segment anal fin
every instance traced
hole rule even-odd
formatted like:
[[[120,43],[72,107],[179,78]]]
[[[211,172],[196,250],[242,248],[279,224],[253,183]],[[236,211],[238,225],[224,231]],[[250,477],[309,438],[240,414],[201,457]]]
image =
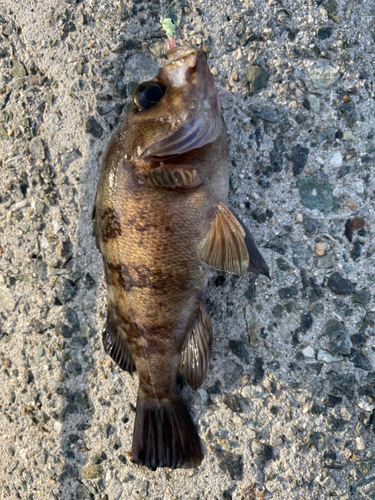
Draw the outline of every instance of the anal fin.
[[[183,374],[190,386],[195,389],[201,385],[205,379],[208,372],[211,353],[212,340],[212,332],[209,319],[205,305],[200,302],[199,306],[197,318],[190,333],[186,337],[182,350],[179,357],[178,367],[178,371]]]
[[[228,208],[222,203],[218,203],[217,207],[217,211],[208,234],[203,242],[199,251],[199,257],[210,266],[216,269],[225,271],[237,275],[243,275],[249,267],[249,255],[245,240],[246,233],[241,224]]]
[[[183,167],[168,168],[162,161],[159,166],[150,170],[142,172],[138,172],[137,176],[148,184],[158,187],[175,188],[192,189],[200,185],[201,181],[195,169],[191,170]]]
[[[103,328],[102,340],[105,352],[111,357],[120,368],[131,373],[135,370],[135,364],[126,341],[125,333],[122,325],[121,320],[114,310],[113,306],[109,303],[108,305],[107,320],[104,329]]]

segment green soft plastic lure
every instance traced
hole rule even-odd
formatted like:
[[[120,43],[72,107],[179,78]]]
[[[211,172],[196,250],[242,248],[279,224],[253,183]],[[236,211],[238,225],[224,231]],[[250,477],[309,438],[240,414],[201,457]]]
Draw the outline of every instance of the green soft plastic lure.
[[[165,19],[160,19],[161,24],[164,31],[166,32],[168,39],[166,43],[167,45],[167,51],[168,51],[176,45],[175,37],[173,35],[174,29],[175,31],[175,26],[171,18],[167,18]]]

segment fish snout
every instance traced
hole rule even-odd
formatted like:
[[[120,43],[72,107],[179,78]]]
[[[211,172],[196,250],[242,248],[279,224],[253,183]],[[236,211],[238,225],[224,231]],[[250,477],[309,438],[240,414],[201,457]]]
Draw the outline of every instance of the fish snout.
[[[199,55],[198,50],[186,45],[184,46],[177,46],[168,51],[166,60],[163,67],[163,73],[172,86],[183,86],[189,83],[191,76],[196,73],[198,58],[199,60]]]
[[[164,66],[174,63],[178,61],[183,62],[182,60],[187,58],[194,59],[194,63],[197,56],[197,49],[194,48],[188,45],[184,45],[182,46],[176,46],[169,50],[166,55],[167,59]]]
[[[214,88],[213,82],[207,62],[207,54],[202,50],[185,45],[183,46],[177,46],[168,51],[164,65],[160,74],[174,87],[192,86],[198,94],[205,94],[205,90],[207,86]]]

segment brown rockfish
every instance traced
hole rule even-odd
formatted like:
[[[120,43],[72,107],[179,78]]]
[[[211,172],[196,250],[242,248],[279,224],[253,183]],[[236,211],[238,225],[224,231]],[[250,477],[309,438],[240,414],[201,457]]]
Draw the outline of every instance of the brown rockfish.
[[[103,257],[108,297],[107,321],[103,333],[104,349],[121,368],[129,371],[138,370],[139,388],[133,438],[132,453],[134,462],[151,467],[192,467],[201,464],[203,453],[198,433],[178,390],[177,377],[180,372],[194,389],[202,384],[209,368],[212,333],[205,302],[205,292],[209,267],[238,275],[250,270],[268,275],[268,267],[257,249],[249,231],[227,206],[228,178],[226,127],[221,114],[220,102],[207,63],[206,53],[188,46],[179,46],[170,50],[163,65],[154,80],[142,83],[134,90],[132,110],[111,139],[105,154],[93,212],[94,228],[97,245]]]

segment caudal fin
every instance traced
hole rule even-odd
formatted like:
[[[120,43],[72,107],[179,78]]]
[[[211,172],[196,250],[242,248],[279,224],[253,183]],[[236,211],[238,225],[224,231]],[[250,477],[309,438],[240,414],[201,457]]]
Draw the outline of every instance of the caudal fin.
[[[161,401],[144,399],[138,396],[133,438],[132,454],[134,462],[153,469],[159,467],[179,468],[184,467],[195,467],[199,465],[203,458],[201,443],[197,431],[187,408],[180,396],[177,393],[172,401],[165,400]]]

